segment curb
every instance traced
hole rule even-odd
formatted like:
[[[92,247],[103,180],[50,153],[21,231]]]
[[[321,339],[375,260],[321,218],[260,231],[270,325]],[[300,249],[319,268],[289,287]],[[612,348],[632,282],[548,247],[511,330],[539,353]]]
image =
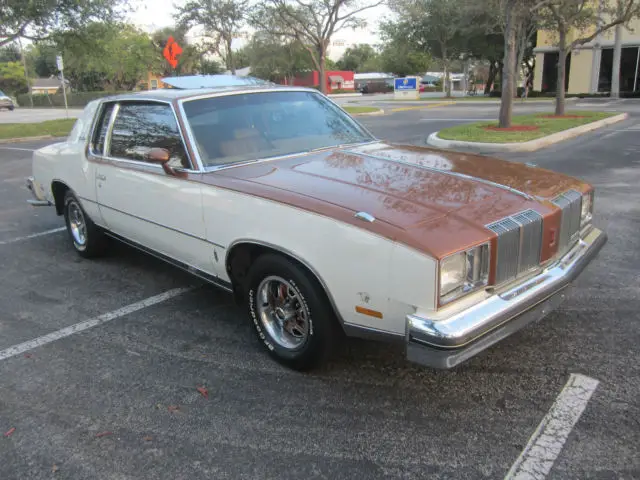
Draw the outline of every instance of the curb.
[[[386,112],[382,109],[378,109],[378,110],[372,112],[356,113],[350,113],[347,111],[348,114],[353,117],[360,116],[377,116],[382,115]]]
[[[468,142],[464,141],[442,139],[437,136],[437,132],[432,133],[427,139],[427,144],[441,148],[468,148],[496,152],[528,152],[535,151],[546,146],[560,142],[580,135],[595,130],[599,128],[625,120],[629,117],[629,113],[624,113],[576,127],[552,134],[538,139],[525,142],[499,143]]]
[[[433,104],[444,102],[457,105],[498,105],[501,103],[500,99],[494,100],[458,100],[454,97],[450,100],[439,100],[441,101],[433,100],[381,100],[380,103],[390,103],[416,105]],[[546,105],[554,103],[555,99],[540,99],[521,101],[518,99],[514,99],[514,105],[527,105],[542,104]],[[577,97],[573,97],[565,100],[565,102],[573,103],[581,100]]]
[[[344,93],[342,94],[332,94],[326,95],[330,98],[335,98],[354,97],[360,97],[364,95],[361,93]]]
[[[21,137],[18,138],[0,139],[0,144],[15,143],[43,140],[54,139],[63,139],[67,137],[57,137],[50,135],[42,135],[44,136]]]

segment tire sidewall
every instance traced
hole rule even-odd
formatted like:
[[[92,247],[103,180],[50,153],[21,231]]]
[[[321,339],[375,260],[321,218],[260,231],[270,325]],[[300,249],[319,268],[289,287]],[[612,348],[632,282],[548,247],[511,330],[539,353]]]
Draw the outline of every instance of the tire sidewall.
[[[326,307],[322,302],[315,284],[298,267],[294,266],[284,258],[274,255],[269,255],[264,258],[258,259],[247,280],[247,300],[250,319],[258,338],[271,355],[282,361],[306,362],[321,354],[326,345],[329,332],[327,328],[329,320]],[[272,338],[264,327],[257,312],[256,300],[258,287],[264,278],[275,275],[290,283],[305,306],[307,310],[309,326],[309,334],[304,344],[295,349],[288,349],[281,346]]]

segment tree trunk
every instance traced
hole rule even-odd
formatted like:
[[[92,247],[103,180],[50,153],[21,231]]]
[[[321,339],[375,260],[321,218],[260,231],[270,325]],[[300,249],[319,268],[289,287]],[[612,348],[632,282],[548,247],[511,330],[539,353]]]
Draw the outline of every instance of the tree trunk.
[[[231,71],[231,74],[235,76],[236,72],[235,60],[231,46],[232,41],[230,38],[226,43],[227,53],[228,65],[229,63],[228,67]]]
[[[517,50],[516,69],[514,77],[515,91],[517,95],[518,84],[521,82],[520,81],[522,70],[524,56],[527,46],[527,31],[525,30],[523,22],[519,26],[517,46]]]
[[[496,64],[496,62],[492,61],[491,61],[489,69],[488,76],[485,86],[484,93],[485,95],[489,95],[494,82],[497,71]]]
[[[324,48],[320,48],[318,52],[319,62],[319,74],[320,90],[323,94],[327,94],[327,87],[325,67],[326,65],[326,51]]]
[[[451,96],[451,84],[450,79],[449,64],[448,60],[444,60],[444,72],[443,79],[445,95],[448,98],[452,97]]]
[[[499,128],[508,128],[511,126],[514,91],[514,81],[516,62],[516,23],[514,18],[515,8],[514,1],[508,1],[506,8],[506,15],[505,34],[504,38],[505,44],[505,49],[503,65],[503,72],[501,90],[501,102],[499,114]]]
[[[615,28],[615,41],[613,55],[611,86],[610,98],[619,98],[620,94],[620,70],[622,43],[622,25],[618,24]]]
[[[566,65],[567,52],[566,37],[567,31],[562,25],[559,31],[559,54],[557,70],[556,103],[555,101],[555,115],[565,115],[565,87]]]

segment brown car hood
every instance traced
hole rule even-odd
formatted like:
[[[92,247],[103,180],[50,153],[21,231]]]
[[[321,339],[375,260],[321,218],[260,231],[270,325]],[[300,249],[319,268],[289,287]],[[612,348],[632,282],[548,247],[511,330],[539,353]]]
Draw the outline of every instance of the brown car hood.
[[[352,148],[326,151],[224,170],[218,173],[233,183],[232,188],[267,197],[353,224],[440,258],[453,251],[486,241],[495,236],[485,225],[508,215],[530,208],[550,218],[557,209],[547,201],[570,187],[585,192],[589,186],[573,178],[545,170],[487,157],[423,148],[376,143]],[[354,214],[361,211],[372,214],[377,220],[370,223],[355,218]],[[508,187],[523,193],[512,192]]]

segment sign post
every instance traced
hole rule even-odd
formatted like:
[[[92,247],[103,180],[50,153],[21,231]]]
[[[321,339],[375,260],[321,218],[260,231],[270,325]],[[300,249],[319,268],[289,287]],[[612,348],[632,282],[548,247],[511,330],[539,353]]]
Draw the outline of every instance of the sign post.
[[[64,66],[63,63],[63,59],[61,55],[58,55],[56,58],[57,67],[61,74],[61,78],[63,94],[65,106],[66,117],[69,118],[68,109],[66,90],[66,88],[63,70]]]
[[[416,100],[420,98],[419,91],[419,77],[405,77],[403,78],[396,78],[394,81],[394,99],[416,99]]]

